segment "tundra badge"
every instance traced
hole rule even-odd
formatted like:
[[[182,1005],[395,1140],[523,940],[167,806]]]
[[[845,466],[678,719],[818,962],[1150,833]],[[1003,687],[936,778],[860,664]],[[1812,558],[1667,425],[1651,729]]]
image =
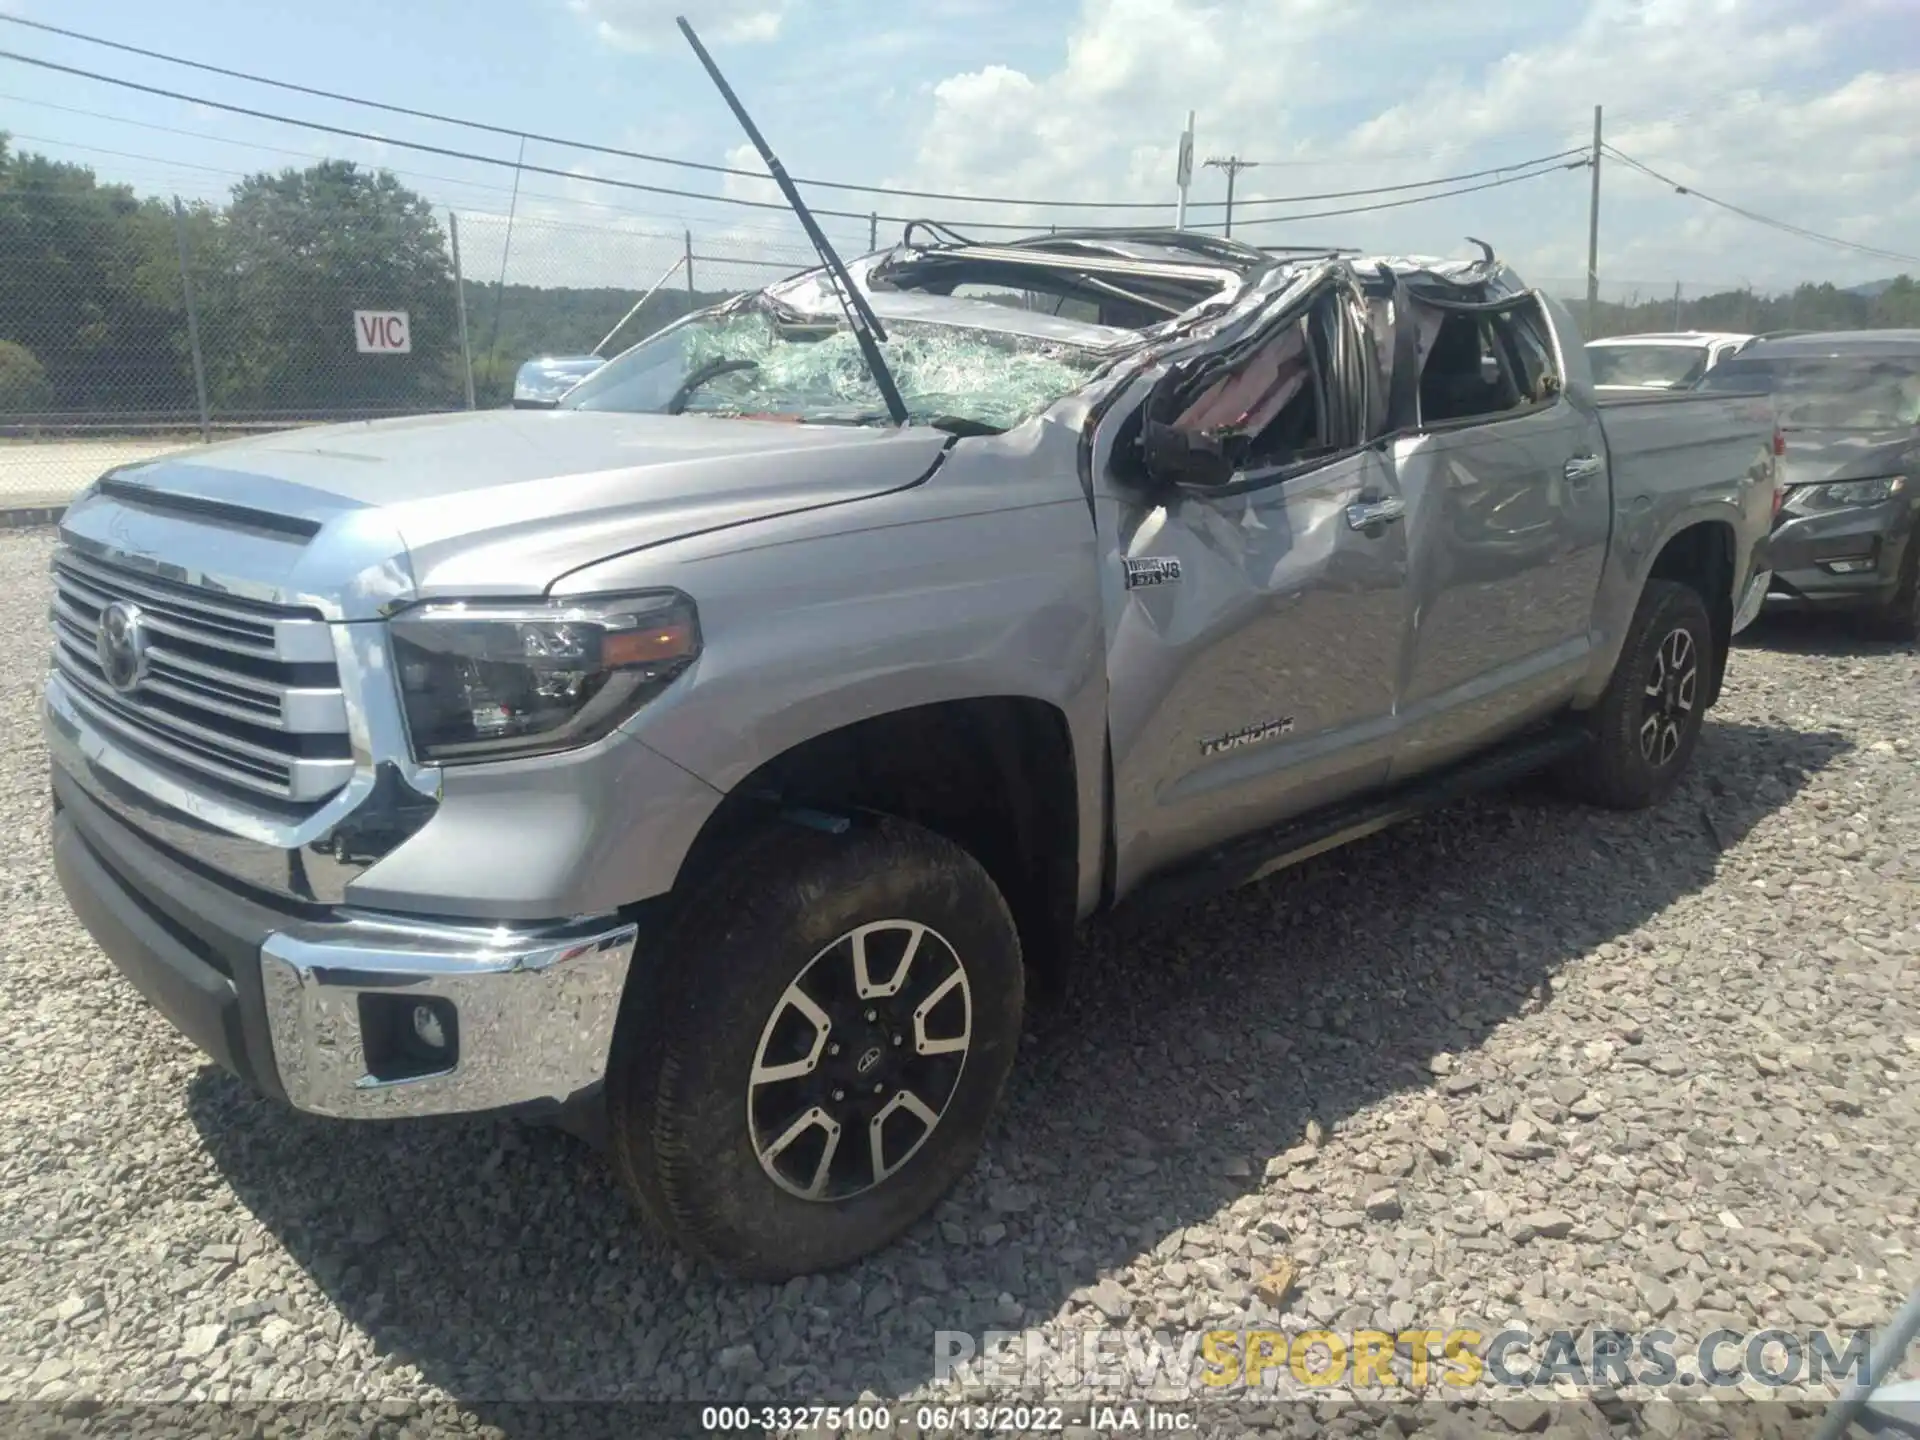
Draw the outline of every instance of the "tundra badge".
[[[1202,756],[1211,756],[1262,742],[1289,734],[1294,726],[1294,717],[1287,716],[1265,722],[1201,742]]]

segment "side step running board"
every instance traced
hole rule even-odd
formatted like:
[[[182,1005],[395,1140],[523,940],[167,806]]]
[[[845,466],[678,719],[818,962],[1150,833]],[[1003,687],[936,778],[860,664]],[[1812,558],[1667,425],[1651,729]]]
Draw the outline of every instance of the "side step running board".
[[[1233,841],[1202,856],[1150,877],[1123,899],[1122,904],[1182,904],[1243,885],[1402,820],[1540,770],[1588,744],[1588,731],[1571,725],[1559,725],[1544,731],[1533,730],[1481,755],[1387,791],[1348,801]]]

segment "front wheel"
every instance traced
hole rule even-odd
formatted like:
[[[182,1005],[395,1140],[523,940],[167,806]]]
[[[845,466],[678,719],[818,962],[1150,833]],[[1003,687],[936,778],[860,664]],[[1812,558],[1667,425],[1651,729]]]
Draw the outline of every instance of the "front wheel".
[[[1705,699],[1715,655],[1712,625],[1703,598],[1691,587],[1670,581],[1649,580],[1608,686],[1590,716],[1591,743],[1562,766],[1559,774],[1564,787],[1581,799],[1614,809],[1640,809],[1660,803],[1675,789],[1695,747],[1704,721]]]
[[[1895,593],[1886,604],[1867,615],[1867,626],[1874,634],[1887,639],[1912,641],[1920,637],[1920,528],[1908,536],[1906,552]]]
[[[933,1206],[974,1162],[1014,1057],[1022,1024],[1023,966],[1017,932],[1003,899],[980,865],[954,844],[904,821],[884,819],[835,835],[779,824],[751,839],[696,898],[665,940],[654,987],[633,987],[610,1069],[611,1148],[617,1168],[647,1214],[677,1242],[743,1276],[773,1280],[843,1265],[887,1244]]]

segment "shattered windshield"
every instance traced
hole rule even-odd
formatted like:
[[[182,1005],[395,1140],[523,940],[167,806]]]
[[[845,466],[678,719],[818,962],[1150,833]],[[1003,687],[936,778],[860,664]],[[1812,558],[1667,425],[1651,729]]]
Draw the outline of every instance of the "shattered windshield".
[[[637,345],[568,392],[562,409],[773,417],[821,423],[886,423],[888,411],[851,331],[839,321],[790,322],[760,308],[690,320]],[[1085,383],[1103,358],[1098,351],[1001,332],[895,320],[881,349],[904,398],[911,422],[970,433],[1003,431],[1035,415]]]

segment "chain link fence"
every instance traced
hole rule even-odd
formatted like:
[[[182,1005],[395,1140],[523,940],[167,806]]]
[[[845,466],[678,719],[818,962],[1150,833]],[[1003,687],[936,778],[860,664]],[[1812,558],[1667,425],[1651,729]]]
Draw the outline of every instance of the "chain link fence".
[[[243,186],[226,206],[140,198],[108,188],[10,183],[0,187],[0,508],[55,507],[110,466],[266,429],[508,404],[519,365],[543,354],[615,354],[681,314],[815,263],[798,234],[692,231],[621,219],[600,224],[436,210],[380,172],[324,166]]]
[[[476,401],[481,407],[508,403],[517,368],[530,357],[618,353],[681,315],[819,263],[805,239],[776,232],[672,231],[644,221],[600,224],[464,213],[456,216]]]

